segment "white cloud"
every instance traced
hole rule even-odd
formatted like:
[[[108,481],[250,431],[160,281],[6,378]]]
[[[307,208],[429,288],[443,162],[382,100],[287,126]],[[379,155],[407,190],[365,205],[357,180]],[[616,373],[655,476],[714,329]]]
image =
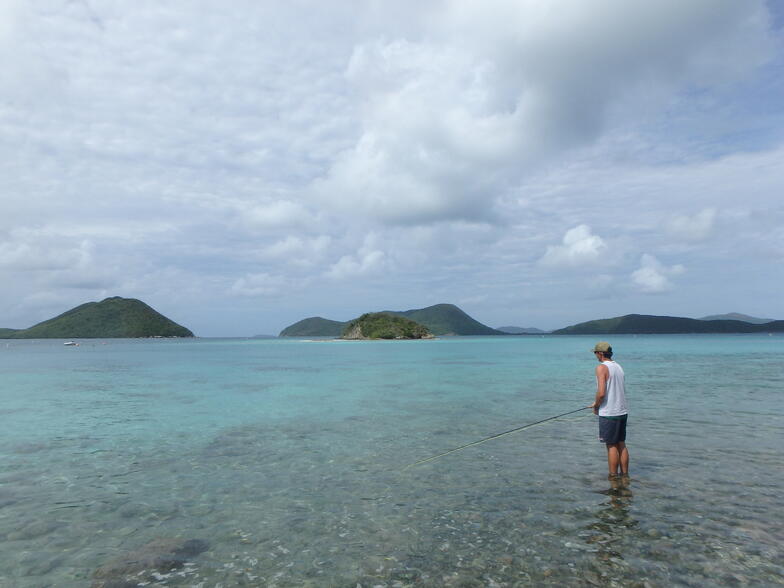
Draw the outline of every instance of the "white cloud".
[[[669,291],[673,289],[673,285],[668,277],[680,275],[684,273],[685,269],[682,265],[678,264],[670,266],[666,266],[661,263],[653,256],[648,254],[644,254],[641,259],[641,267],[632,273],[632,280],[636,287],[643,293],[661,293]]]
[[[59,94],[67,85],[67,73],[47,58],[40,43],[30,43],[29,40],[38,38],[35,21],[37,7],[20,0],[4,0],[0,5],[0,57],[3,57],[4,66],[0,70],[0,94],[7,103],[39,106],[52,100],[53,93]],[[0,113],[6,104],[0,103]]]
[[[263,297],[276,296],[285,292],[287,288],[291,287],[290,281],[286,277],[278,275],[274,275],[264,272],[259,273],[249,273],[237,279],[231,286],[230,293],[235,295],[247,297]]]
[[[304,206],[296,202],[284,200],[277,200],[261,204],[243,205],[239,207],[244,221],[253,228],[267,229],[273,228],[299,226],[313,223],[312,215]]]
[[[371,233],[366,236],[362,245],[355,253],[344,255],[335,263],[331,265],[325,274],[327,278],[334,280],[341,280],[358,276],[377,273],[387,265],[387,257],[385,253],[379,249],[378,242],[379,240],[377,234]]]
[[[672,217],[667,224],[667,228],[671,233],[680,238],[689,241],[701,241],[710,236],[713,230],[717,214],[716,208],[706,208],[692,216],[684,215],[676,215]]]
[[[90,266],[93,260],[93,245],[89,240],[75,241],[71,239],[60,242],[51,235],[47,235],[45,231],[27,230],[12,231],[12,240],[0,242],[0,268],[22,271],[37,271],[76,270]]]
[[[331,266],[326,275],[330,278],[335,279],[343,279],[357,276],[377,271],[381,266],[386,255],[382,252],[374,249],[374,251],[361,252],[355,255],[344,255],[336,263]]]
[[[592,233],[589,226],[582,224],[567,231],[562,240],[562,245],[554,246],[548,246],[544,255],[541,259],[541,263],[546,266],[555,266],[576,267],[593,264],[600,261],[607,247],[602,238]]]
[[[446,3],[441,14],[432,17],[435,31],[424,40],[394,40],[360,44],[355,50],[346,74],[360,98],[362,128],[355,145],[338,156],[317,191],[339,207],[386,221],[418,223],[444,219],[492,217],[494,201],[536,165],[573,148],[590,144],[610,126],[613,113],[622,112],[628,103],[638,113],[642,103],[657,107],[682,88],[706,87],[725,82],[764,60],[769,50],[763,6],[759,2],[747,4],[701,0],[685,3],[675,0],[654,3],[607,0],[598,3],[550,2],[501,0],[493,3]]]
[[[305,238],[293,235],[289,235],[284,238],[277,241],[261,250],[259,256],[266,259],[273,259],[287,261],[296,265],[310,266],[318,262],[323,256],[332,242],[332,237],[324,235],[313,238]]]

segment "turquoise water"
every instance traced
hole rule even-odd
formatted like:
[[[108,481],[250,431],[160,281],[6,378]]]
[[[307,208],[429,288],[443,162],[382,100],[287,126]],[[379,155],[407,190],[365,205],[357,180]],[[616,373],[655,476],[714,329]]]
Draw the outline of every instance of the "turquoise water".
[[[61,341],[0,341],[0,585],[5,587],[164,586],[563,586],[781,585],[784,581],[784,457],[784,403],[784,336],[613,336],[616,358],[625,368],[631,408],[628,443],[631,454],[631,479],[607,481],[604,449],[588,410],[406,469],[407,464],[474,440],[586,405],[594,399],[592,337],[447,338],[435,341],[349,342],[286,340],[128,340],[82,341],[79,347],[64,347]],[[160,546],[196,539],[207,543],[165,570],[143,565],[108,580],[101,570]]]

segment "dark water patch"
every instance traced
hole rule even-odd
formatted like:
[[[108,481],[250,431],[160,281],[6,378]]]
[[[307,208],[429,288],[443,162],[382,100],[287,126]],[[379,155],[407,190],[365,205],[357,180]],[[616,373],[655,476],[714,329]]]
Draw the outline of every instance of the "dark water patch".
[[[230,390],[231,392],[245,395],[262,394],[274,389],[274,385],[267,383],[250,382],[248,383],[232,383]]]
[[[168,394],[164,392],[156,392],[146,391],[148,392],[128,391],[126,390],[121,394],[125,397],[133,399],[140,399],[147,400],[156,399],[164,397],[168,397]]]
[[[318,373],[323,371],[322,369],[314,366],[298,365],[291,365],[287,366],[281,365],[258,365],[251,368],[252,372],[271,373],[281,372],[284,373]]]
[[[10,409],[6,408],[2,408],[0,411],[0,415],[8,415],[26,412],[31,412],[34,410],[31,408],[16,408]]]
[[[491,366],[495,364],[490,361],[482,361],[472,360],[467,358],[465,359],[435,359],[430,362],[439,365],[447,365],[470,366]]]
[[[11,453],[18,455],[26,455],[42,453],[67,449],[82,449],[92,447],[99,439],[92,437],[88,437],[78,436],[76,437],[57,437],[44,440],[30,441],[19,443],[10,447]]]
[[[208,549],[207,541],[199,539],[167,539],[163,538],[151,541],[134,550],[118,555],[94,571],[91,588],[116,588],[122,586],[135,586],[163,580],[171,576],[172,571],[183,569],[186,564]],[[195,574],[193,569],[180,576],[185,577]]]
[[[15,541],[35,539],[52,533],[63,527],[65,523],[63,521],[39,519],[17,521],[18,529],[8,532],[5,536],[5,541]]]
[[[11,448],[11,452],[18,454],[30,454],[35,453],[41,451],[46,451],[52,449],[52,444],[44,442],[31,442],[17,445]]]

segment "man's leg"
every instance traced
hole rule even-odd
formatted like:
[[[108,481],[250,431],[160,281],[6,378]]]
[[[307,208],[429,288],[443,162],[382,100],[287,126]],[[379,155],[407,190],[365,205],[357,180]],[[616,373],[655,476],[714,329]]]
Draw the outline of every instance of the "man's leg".
[[[612,476],[617,475],[620,463],[620,453],[619,444],[613,444],[607,443],[606,446],[607,450],[608,468],[608,473]]]
[[[628,475],[629,471],[629,453],[626,447],[625,442],[618,443],[619,455],[619,460],[620,470],[622,475]]]

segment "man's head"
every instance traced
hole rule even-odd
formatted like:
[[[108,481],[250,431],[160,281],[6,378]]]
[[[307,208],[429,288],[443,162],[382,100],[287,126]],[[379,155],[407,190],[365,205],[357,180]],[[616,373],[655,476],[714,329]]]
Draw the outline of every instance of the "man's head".
[[[612,346],[608,342],[600,341],[594,347],[592,351],[596,354],[602,358],[610,359],[613,354]]]

